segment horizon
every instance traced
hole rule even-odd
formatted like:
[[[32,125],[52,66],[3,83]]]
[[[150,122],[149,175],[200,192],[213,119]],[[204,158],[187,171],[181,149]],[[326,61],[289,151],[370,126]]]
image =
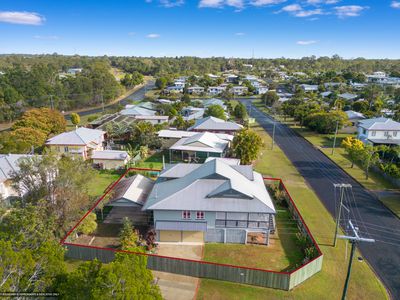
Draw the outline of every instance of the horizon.
[[[129,3],[88,0],[83,3],[75,0],[53,3],[49,1],[33,2],[25,0],[4,0],[0,9],[0,32],[2,39],[0,46],[0,53],[21,55],[34,54],[41,55],[50,54],[92,56],[175,57],[187,56],[205,58],[211,57],[272,59],[281,58],[297,59],[310,56],[327,57],[338,55],[345,59],[365,58],[370,59],[399,59],[400,40],[395,38],[398,34],[397,29],[400,25],[400,1],[386,0],[375,3],[371,0],[198,0],[194,1],[176,0],[145,0]]]

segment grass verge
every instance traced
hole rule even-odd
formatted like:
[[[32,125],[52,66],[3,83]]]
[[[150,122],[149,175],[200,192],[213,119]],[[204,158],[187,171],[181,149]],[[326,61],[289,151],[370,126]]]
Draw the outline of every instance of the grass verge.
[[[348,261],[345,257],[346,245],[345,241],[339,240],[338,244],[335,249],[332,246],[335,224],[332,217],[321,202],[296,169],[284,154],[278,146],[270,151],[271,137],[260,127],[255,124],[254,128],[264,140],[265,145],[260,158],[256,163],[256,170],[263,174],[282,178],[307,224],[317,241],[324,255],[323,270],[291,291],[284,291],[257,287],[206,279],[202,279],[197,298],[202,299],[306,299],[340,299],[345,279]],[[354,261],[347,299],[388,299],[387,292],[366,262]],[[357,256],[361,255],[357,251]]]

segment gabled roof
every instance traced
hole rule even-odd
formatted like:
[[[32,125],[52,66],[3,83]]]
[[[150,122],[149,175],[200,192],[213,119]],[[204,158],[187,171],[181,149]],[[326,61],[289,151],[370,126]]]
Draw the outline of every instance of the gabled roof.
[[[381,117],[379,118],[375,118],[363,120],[359,122],[359,126],[366,129],[371,130],[400,130],[400,123],[387,118]]]
[[[100,143],[105,133],[105,131],[81,127],[71,131],[65,132],[51,138],[47,140],[46,144],[49,145],[88,145],[88,146],[92,145],[96,145]]]
[[[365,119],[364,115],[362,113],[350,110],[349,111],[345,111],[345,112],[347,115],[349,120],[356,119]]]
[[[145,210],[191,210],[212,211],[235,212],[275,213],[275,209],[271,199],[267,191],[261,174],[253,171],[251,166],[240,166],[244,169],[249,169],[244,172],[240,172],[231,165],[217,158],[209,161],[203,164],[178,164],[163,170],[143,208]],[[251,179],[242,173],[252,173]]]
[[[7,181],[5,180],[11,179],[12,173],[14,172],[18,172],[19,170],[19,163],[21,159],[33,157],[33,155],[17,154],[10,154],[4,155],[0,154],[0,182]]]
[[[205,107],[207,107],[211,105],[220,105],[221,107],[225,107],[224,101],[220,100],[222,99],[211,98],[211,99],[204,100],[203,105]]]
[[[112,197],[110,201],[112,203],[119,200],[125,200],[141,205],[145,203],[154,185],[154,181],[139,174],[123,179],[114,187]]]
[[[101,151],[93,151],[91,158],[94,159],[114,160],[125,160],[129,156],[127,152],[126,151],[110,150],[105,150]]]
[[[226,121],[225,121],[221,119],[210,116],[210,117],[203,118],[198,120],[196,120],[195,125],[194,125],[187,130],[240,130],[244,127],[243,126],[234,122]]]
[[[348,100],[352,100],[357,98],[358,96],[359,95],[348,93],[342,93],[344,94],[339,94],[338,97]]]
[[[151,116],[156,114],[156,112],[152,110],[147,109],[139,106],[135,106],[133,107],[127,108],[120,111],[120,114],[123,115],[135,115]]]
[[[189,137],[183,138],[178,141],[170,147],[171,150],[192,151],[202,152],[223,153],[228,146],[229,142],[218,137],[216,134],[208,132],[201,132]]]

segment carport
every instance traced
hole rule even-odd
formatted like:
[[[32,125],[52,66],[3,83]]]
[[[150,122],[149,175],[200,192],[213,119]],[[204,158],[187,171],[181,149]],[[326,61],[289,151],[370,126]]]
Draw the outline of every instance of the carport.
[[[169,221],[157,221],[155,225],[159,242],[180,242],[193,243],[191,242],[200,243],[204,243],[204,239],[205,233],[207,229],[207,222],[191,222]]]

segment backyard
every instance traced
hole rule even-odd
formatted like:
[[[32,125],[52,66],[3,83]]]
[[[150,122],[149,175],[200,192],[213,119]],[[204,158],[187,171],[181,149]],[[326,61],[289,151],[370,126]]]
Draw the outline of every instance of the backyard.
[[[340,299],[342,288],[344,284],[348,260],[345,259],[346,243],[340,240],[336,248],[332,247],[335,224],[333,219],[315,194],[306,183],[304,179],[277,146],[270,150],[271,138],[261,127],[256,125],[252,128],[257,131],[264,140],[264,148],[259,160],[255,164],[256,170],[265,175],[282,178],[307,224],[317,241],[324,255],[323,270],[290,292],[249,286],[214,280],[202,279],[197,297],[199,299],[321,299],[326,299],[328,294],[330,299]],[[364,262],[354,261],[347,299],[389,299],[384,287],[374,274],[370,267]],[[356,256],[361,255],[357,252]]]

